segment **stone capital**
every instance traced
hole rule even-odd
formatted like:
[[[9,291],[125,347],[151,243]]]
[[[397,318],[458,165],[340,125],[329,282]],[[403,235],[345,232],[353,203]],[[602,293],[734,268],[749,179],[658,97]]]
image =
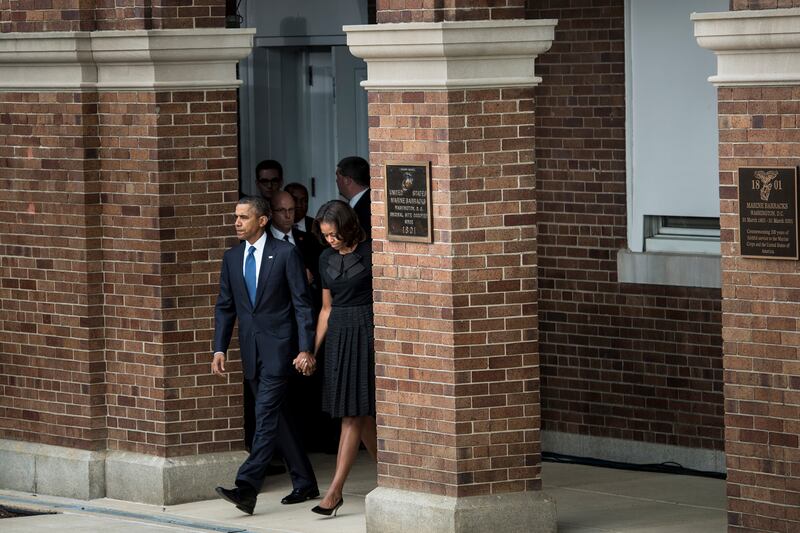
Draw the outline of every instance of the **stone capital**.
[[[692,14],[691,19],[694,23],[694,33],[699,45],[714,52],[717,57],[718,72],[708,80],[717,86],[739,86],[794,85],[800,84],[800,8]]]
[[[402,23],[344,26],[348,45],[352,54],[365,60],[368,66],[368,79],[361,84],[368,90],[435,90],[507,87],[531,87],[542,81],[534,72],[535,57],[549,49],[554,38],[554,30],[557,20],[503,20],[425,23]]]
[[[205,89],[237,88],[241,81],[236,79],[236,63],[251,52],[255,29],[182,29],[174,30],[14,33],[0,35],[0,91],[148,90]]]

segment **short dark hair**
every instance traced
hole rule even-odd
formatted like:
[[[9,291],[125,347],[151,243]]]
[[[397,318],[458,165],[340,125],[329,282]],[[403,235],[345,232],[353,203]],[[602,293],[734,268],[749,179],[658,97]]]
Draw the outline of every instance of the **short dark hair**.
[[[358,156],[350,156],[342,159],[337,166],[341,175],[349,177],[358,184],[365,187],[369,187],[370,181],[370,170],[369,163],[364,159]]]
[[[340,200],[331,200],[323,205],[319,210],[316,216],[312,231],[322,243],[327,244],[321,232],[320,223],[326,223],[331,224],[336,227],[336,231],[339,237],[347,247],[353,246],[366,239],[366,234],[359,222],[358,216],[349,204]]]
[[[237,204],[250,205],[255,211],[257,216],[265,216],[269,217],[271,214],[271,208],[268,202],[263,198],[259,196],[245,196],[240,198]]]
[[[302,184],[297,182],[292,183],[288,184],[284,187],[284,191],[288,192],[291,194],[293,190],[302,190],[305,194],[307,198],[309,195],[308,189]]]
[[[281,164],[275,160],[269,159],[261,161],[256,167],[255,174],[257,180],[259,174],[262,170],[273,169],[277,170],[279,178],[283,179],[283,169]]]

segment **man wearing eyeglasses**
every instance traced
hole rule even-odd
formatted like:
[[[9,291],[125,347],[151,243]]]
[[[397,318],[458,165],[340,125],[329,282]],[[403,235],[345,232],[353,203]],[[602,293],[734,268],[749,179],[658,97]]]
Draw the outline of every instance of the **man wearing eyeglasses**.
[[[262,197],[269,201],[275,193],[281,190],[283,186],[283,171],[282,166],[278,161],[269,159],[260,162],[256,167],[256,184]]]

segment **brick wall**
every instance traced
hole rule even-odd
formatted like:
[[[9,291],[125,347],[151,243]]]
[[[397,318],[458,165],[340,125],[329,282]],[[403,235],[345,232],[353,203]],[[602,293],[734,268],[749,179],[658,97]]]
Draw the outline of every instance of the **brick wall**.
[[[533,90],[497,90],[435,92],[377,92],[369,94],[373,213],[378,421],[379,427],[379,482],[381,486],[454,496],[465,496],[538,489],[540,485],[539,389],[536,337],[536,241],[533,194]],[[432,160],[434,240],[433,245],[384,241],[383,166],[387,161]]]
[[[431,22],[477,20],[518,19],[525,19],[525,0],[520,0],[377,0],[377,23],[415,22]]]
[[[800,312],[800,270],[796,261],[747,259],[740,256],[738,188],[738,168],[749,166],[797,166],[797,155],[800,151],[800,87],[776,87],[772,88],[719,88],[721,219],[723,286],[723,346],[725,361],[726,448],[728,472],[728,507],[729,531],[756,531],[787,532],[800,530],[800,439],[800,377],[798,323]]]
[[[0,93],[0,188],[3,200],[0,210],[0,400],[0,435],[6,438],[89,449],[102,448],[105,436],[103,324],[103,283],[100,218],[100,179],[97,155],[97,96],[90,93]]]
[[[730,5],[730,11],[747,10],[757,10],[783,8],[795,8],[800,7],[800,0],[731,0]]]
[[[626,246],[625,107],[623,0],[596,2],[539,0],[529,3],[528,18],[558,18],[553,48],[537,59],[537,71],[545,80],[537,89],[537,188],[539,233],[540,347],[542,362],[542,405],[543,429],[580,434],[718,450],[723,450],[723,417],[720,290],[618,283],[616,253]]]
[[[102,169],[104,268],[105,272],[109,448],[163,455],[184,455],[229,449],[240,437],[241,409],[236,407],[240,399],[240,379],[233,385],[209,375],[209,350],[213,328],[212,311],[218,289],[217,280],[222,249],[235,243],[227,216],[238,196],[236,91],[148,93],[100,93],[100,155]]]
[[[212,313],[222,249],[235,243],[227,216],[238,196],[236,91],[199,91],[154,93],[3,93],[0,103],[0,186],[5,197],[0,225],[2,248],[0,304],[4,316],[0,328],[0,427],[5,438],[91,449],[118,449],[161,455],[183,455],[225,450],[240,446],[240,376],[232,373],[230,384],[209,375],[209,350],[213,328]]]
[[[148,3],[137,0],[0,0],[0,33],[18,32],[73,31],[164,29],[225,27],[225,0],[156,0]]]

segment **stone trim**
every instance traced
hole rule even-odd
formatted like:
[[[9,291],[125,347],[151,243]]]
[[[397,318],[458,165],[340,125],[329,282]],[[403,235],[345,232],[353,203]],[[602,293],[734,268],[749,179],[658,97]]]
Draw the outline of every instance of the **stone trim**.
[[[645,464],[671,462],[677,463],[686,468],[703,471],[722,473],[726,472],[726,459],[724,451],[647,442],[640,442],[621,439],[543,430],[542,434],[542,451],[602,460],[636,464]]]
[[[105,479],[106,497],[158,505],[172,505],[216,498],[215,486],[228,484],[235,478],[237,470],[248,455],[244,452],[229,452],[169,458],[158,457],[129,452],[113,451],[108,453],[105,465],[106,474]]]
[[[149,90],[216,89],[237,88],[241,82],[236,79],[236,63],[252,51],[254,29],[213,29],[18,33],[0,34],[0,91]]]
[[[483,533],[493,531],[507,533],[555,533],[557,528],[556,502],[542,491],[532,491],[457,498],[382,487],[377,487],[365,497],[367,533],[403,533],[413,531],[429,533]]]
[[[85,500],[105,497],[105,451],[88,451],[56,446],[0,439],[0,489],[12,490],[34,494],[38,493]]]
[[[352,54],[365,60],[368,65],[368,79],[361,84],[368,90],[440,90],[473,88],[528,87],[537,85],[542,80],[534,73],[534,59],[551,47],[556,20],[542,20],[504,20],[426,23],[399,23],[344,26],[348,45]]]
[[[88,451],[56,446],[0,439],[0,489],[88,500],[105,497],[158,505],[171,505],[214,498],[216,485],[230,483],[247,454],[243,452],[229,452],[170,458],[118,451]]]
[[[617,269],[618,281],[622,283],[648,284],[693,287],[721,288],[721,259],[719,255],[664,252],[635,252],[625,249],[620,249],[617,253]]]
[[[800,8],[753,11],[745,11],[710,13],[693,13],[691,19],[694,23],[694,31],[699,45],[714,52],[717,56],[718,68],[717,74],[708,79],[715,85],[720,87],[729,86],[800,85]]]

